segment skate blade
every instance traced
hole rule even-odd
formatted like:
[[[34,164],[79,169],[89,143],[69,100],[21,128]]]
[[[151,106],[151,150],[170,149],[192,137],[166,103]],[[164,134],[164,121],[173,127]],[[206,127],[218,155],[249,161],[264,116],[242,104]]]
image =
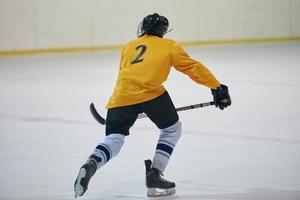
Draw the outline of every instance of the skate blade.
[[[79,197],[77,196],[82,196],[84,193],[84,188],[80,185],[81,179],[85,177],[86,175],[86,169],[82,168],[81,168],[78,175],[76,182],[75,186],[74,184],[75,198]]]
[[[148,188],[147,191],[147,196],[150,197],[158,197],[169,196],[175,194],[176,191],[175,188],[164,189],[156,188]]]

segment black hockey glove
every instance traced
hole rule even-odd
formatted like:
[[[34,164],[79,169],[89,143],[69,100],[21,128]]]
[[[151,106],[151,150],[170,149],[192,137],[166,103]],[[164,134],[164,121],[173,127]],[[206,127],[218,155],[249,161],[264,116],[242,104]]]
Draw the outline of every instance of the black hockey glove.
[[[222,110],[227,107],[231,105],[231,99],[229,94],[228,87],[225,85],[221,84],[221,86],[219,88],[215,89],[211,89],[214,101],[215,106],[220,108]]]

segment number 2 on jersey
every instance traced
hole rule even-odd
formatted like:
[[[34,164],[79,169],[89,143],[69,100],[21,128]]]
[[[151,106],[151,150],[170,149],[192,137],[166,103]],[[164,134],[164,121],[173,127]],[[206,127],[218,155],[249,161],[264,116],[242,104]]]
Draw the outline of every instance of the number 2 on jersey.
[[[140,45],[136,47],[136,51],[137,50],[141,49],[140,53],[138,55],[131,63],[131,64],[135,64],[143,61],[144,59],[142,57],[146,51],[147,47],[146,45]]]

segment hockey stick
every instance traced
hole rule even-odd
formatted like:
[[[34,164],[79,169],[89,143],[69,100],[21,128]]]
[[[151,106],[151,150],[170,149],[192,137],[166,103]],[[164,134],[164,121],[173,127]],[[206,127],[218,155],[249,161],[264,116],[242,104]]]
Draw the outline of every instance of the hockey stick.
[[[182,107],[176,108],[176,110],[177,112],[182,111],[193,109],[209,106],[214,105],[214,102],[212,101],[210,102],[208,102],[196,104]],[[103,117],[100,116],[95,107],[93,103],[91,103],[90,106],[90,111],[92,115],[96,121],[103,125],[105,125],[106,121]],[[142,113],[138,115],[138,119],[142,118],[146,118],[148,116],[144,113]]]

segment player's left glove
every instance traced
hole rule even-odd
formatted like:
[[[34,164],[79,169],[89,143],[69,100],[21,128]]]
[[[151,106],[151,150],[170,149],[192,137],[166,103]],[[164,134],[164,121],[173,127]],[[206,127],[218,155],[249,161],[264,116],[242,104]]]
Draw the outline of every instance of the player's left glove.
[[[220,108],[222,110],[227,107],[231,105],[231,99],[229,93],[228,87],[225,85],[221,84],[221,86],[219,88],[215,89],[211,89],[214,100],[215,106]]]

